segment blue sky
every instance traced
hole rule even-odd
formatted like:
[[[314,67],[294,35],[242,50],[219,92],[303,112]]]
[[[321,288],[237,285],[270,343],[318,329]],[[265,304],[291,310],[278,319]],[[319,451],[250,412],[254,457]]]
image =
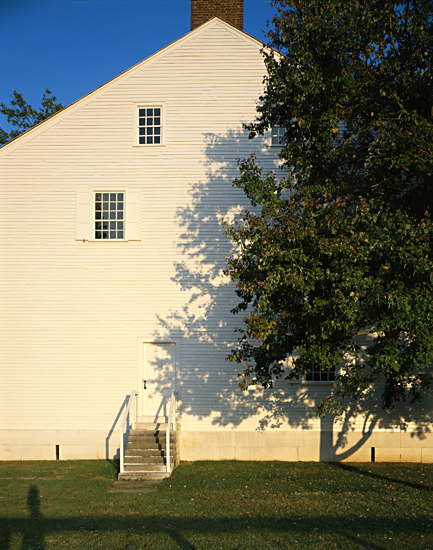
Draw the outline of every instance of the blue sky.
[[[14,88],[34,107],[39,107],[43,93],[47,87],[56,95],[58,101],[66,106],[190,31],[190,0],[0,0],[0,30],[1,42],[0,65],[0,101],[8,105]],[[244,0],[244,30],[256,38],[265,40],[266,23],[276,13],[276,9],[270,6],[270,0]],[[0,115],[0,127],[7,129],[6,118]]]

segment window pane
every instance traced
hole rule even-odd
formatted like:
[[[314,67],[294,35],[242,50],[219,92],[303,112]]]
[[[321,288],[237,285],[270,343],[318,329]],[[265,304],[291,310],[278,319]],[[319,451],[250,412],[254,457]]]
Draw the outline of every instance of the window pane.
[[[117,218],[118,220],[121,219],[123,220],[123,213],[124,212],[121,211],[117,212]]]
[[[153,115],[153,108],[149,108],[146,110],[146,114],[148,117],[152,117]]]
[[[140,117],[144,117],[146,113],[145,111],[147,110],[143,109],[139,109],[139,115]]]
[[[160,126],[161,122],[159,121],[162,119],[158,118],[154,118],[154,125],[156,126]]]
[[[116,231],[110,231],[110,239],[116,239]]]
[[[145,126],[146,124],[146,119],[144,118],[140,118],[139,121],[139,126]]]
[[[101,210],[101,204],[102,203],[98,202],[96,203],[95,204],[95,209],[96,211]]]
[[[111,211],[116,210],[116,203],[114,202],[115,203],[110,203],[110,209]]]
[[[155,117],[159,117],[161,113],[161,109],[159,108],[155,108],[154,111],[154,115]]]
[[[123,202],[118,202],[118,210],[123,210],[124,206]],[[124,200],[122,199],[124,198],[120,199],[118,200]]]
[[[101,222],[95,222],[95,228],[96,230],[100,230],[102,228],[101,226]]]
[[[153,135],[153,128],[148,128],[146,129],[147,131],[147,135]]]
[[[109,213],[107,212],[103,212],[102,219],[107,220],[109,219]]]
[[[159,136],[155,136],[154,141],[155,144],[159,144],[160,142],[160,138]]]
[[[159,127],[155,127],[154,129],[154,133],[155,135],[159,135],[161,130]]]
[[[124,194],[122,193],[118,193],[117,196],[117,200],[121,202],[123,202],[123,198]],[[123,206],[122,207],[123,209]]]
[[[101,239],[101,233],[100,231],[96,231],[95,234],[95,239]]]
[[[110,230],[116,229],[116,222],[110,222]]]
[[[117,230],[123,230],[123,222],[117,222]]]
[[[98,211],[96,212],[95,213],[95,219],[100,220],[101,218],[101,213],[102,212]]]
[[[116,199],[116,193],[110,193],[110,201],[114,201],[115,203]]]
[[[100,193],[95,193],[95,201],[97,202],[101,202],[102,200],[102,194]]]
[[[108,210],[108,202],[101,203],[103,204],[103,210]]]
[[[109,194],[107,193],[103,193],[103,201],[108,201],[109,199]]]
[[[117,238],[119,239],[123,239],[123,231],[118,231],[117,234]]]
[[[146,138],[144,137],[140,137],[139,139],[139,143],[141,144],[145,144],[146,142]]]
[[[108,224],[109,226],[108,222],[103,222],[103,226],[102,229],[104,230],[108,230]]]
[[[110,220],[116,219],[116,212],[114,211],[115,212],[110,212]]]
[[[150,136],[148,136],[147,139],[147,144],[152,144],[153,142],[153,138]]]
[[[103,232],[103,239],[108,239],[108,232]]]

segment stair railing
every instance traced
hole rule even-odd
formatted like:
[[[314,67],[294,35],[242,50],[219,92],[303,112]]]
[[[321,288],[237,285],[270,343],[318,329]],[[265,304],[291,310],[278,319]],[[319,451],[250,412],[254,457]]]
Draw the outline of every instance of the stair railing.
[[[130,394],[127,406],[125,410],[122,422],[120,429],[120,473],[124,473],[124,438],[123,438],[125,426],[126,424],[128,415],[132,404],[134,400],[135,395],[138,395],[138,391],[134,390]],[[136,409],[132,419],[131,425],[133,429],[135,426],[137,411]]]
[[[171,466],[170,459],[170,428],[172,421],[172,417],[173,411],[175,407],[175,392],[173,389],[171,397],[169,414],[168,421],[166,429],[166,469],[167,473],[170,473]],[[173,430],[176,431],[176,415],[175,413],[173,423]]]

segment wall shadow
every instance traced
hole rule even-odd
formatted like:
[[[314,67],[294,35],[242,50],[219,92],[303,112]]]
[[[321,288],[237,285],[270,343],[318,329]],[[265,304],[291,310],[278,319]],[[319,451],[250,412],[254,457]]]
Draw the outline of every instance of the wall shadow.
[[[119,410],[105,439],[105,460],[116,459],[120,459],[120,445],[118,438],[116,443],[119,443],[119,445],[114,456],[110,451],[110,439],[118,437],[120,425],[129,400],[130,395],[127,394],[119,409]],[[128,434],[133,422],[131,416],[134,413],[131,409],[128,414],[128,417],[126,422],[125,431],[123,435],[124,443],[124,447],[125,449],[128,441]]]
[[[191,183],[189,202],[178,207],[176,214],[176,221],[182,233],[177,249],[183,260],[174,262],[175,275],[171,278],[184,298],[182,309],[172,309],[170,314],[157,317],[160,329],[154,333],[157,338],[169,334],[182,338],[182,364],[181,415],[191,414],[216,426],[230,429],[240,428],[247,423],[258,431],[277,430],[288,425],[293,429],[320,431],[320,460],[346,460],[366,445],[375,430],[413,430],[413,437],[424,438],[430,431],[433,418],[433,398],[431,393],[427,395],[422,405],[414,407],[403,403],[398,405],[393,413],[384,413],[380,407],[380,390],[372,390],[362,401],[352,406],[340,417],[329,415],[320,420],[316,417],[316,406],[327,394],[325,389],[316,385],[298,384],[291,385],[283,380],[278,380],[272,389],[252,388],[243,394],[239,389],[237,374],[241,367],[224,359],[237,340],[236,327],[243,324],[242,315],[229,317],[228,313],[238,302],[233,284],[222,274],[233,246],[225,236],[221,224],[222,219],[233,221],[243,210],[252,208],[242,191],[232,186],[233,180],[239,176],[237,160],[254,153],[264,173],[271,171],[279,175],[279,161],[276,148],[270,147],[267,136],[248,141],[247,132],[230,130],[224,136],[209,133],[205,136],[206,178]],[[198,358],[188,351],[188,345],[200,346],[202,352]],[[162,386],[166,383],[162,374],[160,382]]]

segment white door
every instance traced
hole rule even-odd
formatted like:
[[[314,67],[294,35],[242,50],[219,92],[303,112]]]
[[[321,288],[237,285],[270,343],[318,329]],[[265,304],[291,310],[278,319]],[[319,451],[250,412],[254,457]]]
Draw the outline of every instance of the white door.
[[[172,391],[175,387],[176,366],[175,363],[175,343],[144,343],[144,349],[143,382],[142,386],[143,396],[143,408],[142,415],[147,417],[147,421],[154,422],[162,421],[161,417],[166,417],[168,420],[169,406]]]

